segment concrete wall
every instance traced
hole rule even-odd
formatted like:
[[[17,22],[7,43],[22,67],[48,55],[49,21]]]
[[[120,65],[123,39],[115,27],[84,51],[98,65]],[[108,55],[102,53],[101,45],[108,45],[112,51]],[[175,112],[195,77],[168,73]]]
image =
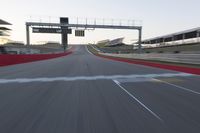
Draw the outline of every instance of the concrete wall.
[[[22,48],[16,48],[10,47],[6,47],[5,49],[7,53],[14,54],[39,54],[40,52],[40,50],[36,49]]]
[[[101,54],[109,56],[120,57],[124,58],[139,59],[151,60],[164,61],[174,62],[181,63],[196,64],[200,64],[200,54],[115,54],[103,53],[99,53]]]

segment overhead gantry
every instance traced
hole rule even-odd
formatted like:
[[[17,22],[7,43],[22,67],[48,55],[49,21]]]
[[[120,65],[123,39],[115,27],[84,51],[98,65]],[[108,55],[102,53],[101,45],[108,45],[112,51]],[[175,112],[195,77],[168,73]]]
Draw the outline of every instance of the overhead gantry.
[[[69,29],[73,28],[77,29],[78,28],[83,28],[85,30],[93,28],[94,29],[116,29],[133,30],[138,30],[138,43],[139,53],[141,53],[142,45],[141,47],[142,37],[142,26],[135,26],[117,25],[110,25],[102,24],[104,25],[92,24],[70,24],[68,20],[68,18],[65,18],[61,17],[60,19],[60,23],[50,23],[32,22],[26,22],[26,35],[27,45],[30,45],[30,35],[29,31],[30,27],[43,28],[49,29],[50,30],[44,33],[46,33],[52,31],[51,33],[60,33],[62,36],[62,44],[64,47],[65,50],[68,45],[68,34],[70,34],[71,33]],[[43,33],[39,31],[38,29],[38,33]],[[54,29],[58,29],[57,31]]]

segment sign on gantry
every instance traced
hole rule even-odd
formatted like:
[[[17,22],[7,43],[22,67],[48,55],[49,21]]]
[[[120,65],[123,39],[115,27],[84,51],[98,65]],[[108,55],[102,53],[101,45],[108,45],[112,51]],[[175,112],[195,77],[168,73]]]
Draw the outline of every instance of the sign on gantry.
[[[75,30],[75,36],[80,37],[84,37],[85,35],[85,31],[83,30]]]
[[[72,29],[67,29],[67,30],[59,28],[45,28],[33,27],[32,30],[33,33],[59,33],[57,34],[65,33],[72,34]]]

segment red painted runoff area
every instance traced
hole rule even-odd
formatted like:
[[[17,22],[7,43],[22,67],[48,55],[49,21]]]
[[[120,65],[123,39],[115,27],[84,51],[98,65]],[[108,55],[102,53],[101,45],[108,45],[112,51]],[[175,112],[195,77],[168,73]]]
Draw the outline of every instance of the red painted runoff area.
[[[36,61],[50,59],[64,56],[68,55],[72,53],[72,51],[69,51],[64,53],[48,54],[27,54],[25,55],[26,54],[17,55],[3,54],[1,55],[0,53],[0,66],[5,66],[17,64],[26,63]]]
[[[97,56],[113,60],[123,62],[134,64],[138,64],[148,66],[160,68],[165,69],[178,71],[188,73],[199,75],[200,75],[200,68],[194,68],[182,66],[171,65],[152,62],[150,61],[137,60],[131,59],[119,58],[108,56],[107,56],[96,54]]]

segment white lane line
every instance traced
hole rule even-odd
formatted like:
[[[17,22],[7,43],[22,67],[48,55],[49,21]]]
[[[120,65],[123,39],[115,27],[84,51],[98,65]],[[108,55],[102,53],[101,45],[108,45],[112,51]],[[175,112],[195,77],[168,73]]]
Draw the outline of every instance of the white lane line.
[[[154,78],[155,81],[167,84],[171,86],[174,86],[175,87],[189,92],[200,95],[200,93],[189,89],[184,87],[173,84],[162,80],[156,79]]]
[[[94,54],[90,52],[86,44],[85,48],[88,53],[92,55]]]
[[[134,96],[129,92],[122,86],[121,86],[120,82],[116,81],[118,80],[113,80],[117,85],[131,97],[136,101],[144,108],[148,111],[155,117],[161,121],[163,121],[159,116],[150,109],[140,101]]]
[[[7,79],[0,79],[0,84],[11,83],[22,83],[39,82],[48,82],[65,81],[85,81],[102,80],[117,80],[126,79],[143,78],[152,78],[165,77],[169,78],[170,77],[180,77],[193,76],[192,74],[180,73],[165,73],[163,74],[155,74],[137,75],[108,75],[90,76],[86,76],[68,77],[48,77],[30,78],[25,78]]]

